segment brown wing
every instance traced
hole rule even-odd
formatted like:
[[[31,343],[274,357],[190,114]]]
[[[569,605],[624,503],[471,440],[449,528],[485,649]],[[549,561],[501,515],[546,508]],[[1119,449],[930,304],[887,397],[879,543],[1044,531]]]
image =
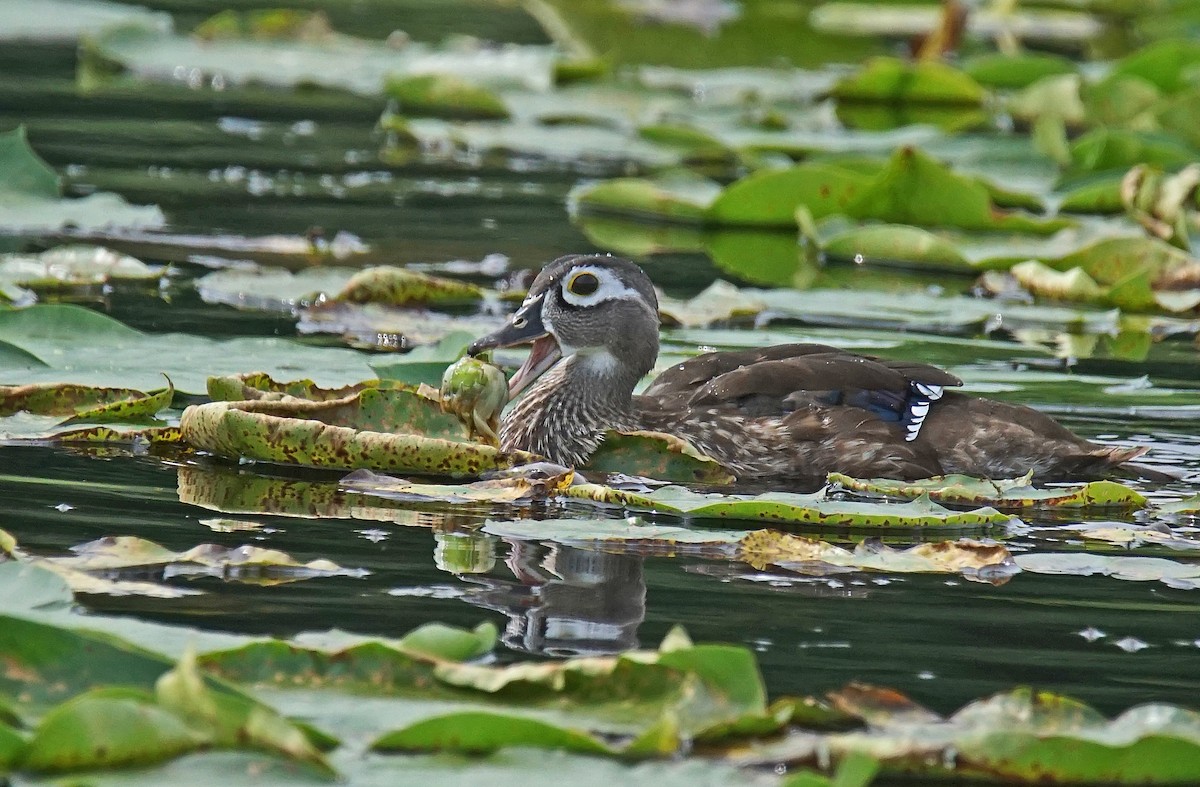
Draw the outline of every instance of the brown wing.
[[[867,410],[883,420],[898,421],[905,417],[906,407],[912,402],[916,383],[939,388],[962,385],[960,379],[934,366],[912,362],[883,360],[817,344],[790,344],[752,350],[705,354],[673,367],[658,377],[644,395],[687,404],[693,407],[733,406],[746,415],[759,416],[783,415],[812,407],[850,406]]]

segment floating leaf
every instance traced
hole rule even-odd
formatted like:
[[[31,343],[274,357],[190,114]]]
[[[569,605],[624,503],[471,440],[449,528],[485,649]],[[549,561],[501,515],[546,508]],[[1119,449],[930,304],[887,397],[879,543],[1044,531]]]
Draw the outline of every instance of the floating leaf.
[[[163,568],[166,576],[208,575],[230,580],[269,584],[319,577],[340,576],[362,576],[363,571],[346,569],[324,558],[301,563],[282,551],[247,545],[235,548],[228,548],[213,544],[203,544],[182,552],[176,552],[139,537],[117,536],[98,539],[72,548],[75,557],[46,558],[52,566],[87,572],[108,572],[134,568]]]
[[[699,223],[703,221],[710,206],[720,190],[716,184],[692,178],[653,181],[639,178],[620,178],[607,180],[572,191],[570,205],[574,211],[590,213],[615,213],[640,217],[650,217],[689,223]]]
[[[900,225],[866,225],[835,234],[822,242],[821,249],[828,256],[869,264],[896,262],[915,264],[931,269],[966,270],[973,266],[954,245],[940,236],[916,227]]]
[[[587,732],[561,727],[537,720],[504,714],[474,711],[457,713],[420,721],[408,727],[389,733],[374,741],[370,747],[373,751],[399,753],[424,752],[455,752],[477,755],[488,754],[508,746],[517,746],[572,751],[590,754],[610,754],[609,747]]]
[[[921,103],[978,105],[985,99],[986,92],[972,77],[951,66],[935,61],[906,62],[895,58],[877,57],[867,61],[859,71],[840,80],[831,91],[832,96],[844,101],[865,101],[895,103]]]
[[[1186,498],[1161,504],[1156,508],[1160,513],[1174,514],[1196,514],[1200,513],[1200,493]]]
[[[338,486],[351,491],[389,499],[417,502],[437,501],[455,503],[496,503],[525,504],[559,494],[572,482],[573,474],[570,470],[544,479],[522,476],[506,477],[458,485],[412,483],[405,480],[377,474],[367,470],[358,470],[342,479]]]
[[[1008,230],[1040,234],[1049,234],[1072,225],[1071,221],[1058,218],[1040,218],[1021,213],[1000,211],[995,205],[988,188],[976,180],[953,172],[949,168],[916,149],[906,148],[897,151],[884,169],[847,207],[845,213],[854,218],[923,226],[945,226],[977,230]]]
[[[74,44],[80,37],[115,26],[135,26],[167,33],[173,28],[170,13],[133,6],[125,6],[101,0],[22,0],[0,4],[0,39],[6,42],[21,41],[44,43],[63,43]]]
[[[426,623],[411,631],[398,641],[398,647],[407,653],[439,659],[459,662],[468,661],[483,657],[493,650],[497,640],[496,626],[488,621],[468,630],[438,623]]]
[[[163,761],[213,744],[212,737],[195,731],[173,713],[156,705],[151,694],[129,689],[97,689],[76,697],[53,711],[39,724],[22,757],[22,767],[33,771],[58,772],[87,768],[142,765]]]
[[[1017,555],[1014,560],[1020,568],[1031,573],[1082,576],[1102,575],[1128,581],[1159,581],[1174,589],[1200,589],[1200,564],[1179,562],[1157,557],[1099,555],[1079,552],[1065,553],[1041,552]]]
[[[659,313],[671,323],[685,327],[704,327],[714,323],[727,321],[740,317],[751,317],[760,313],[764,308],[763,304],[730,283],[717,279],[700,293],[684,302],[665,296],[659,298]]]
[[[966,512],[951,511],[923,496],[909,503],[893,504],[827,500],[824,490],[811,494],[776,492],[753,496],[696,493],[681,487],[667,486],[644,495],[585,484],[571,488],[566,493],[571,496],[622,505],[629,508],[683,514],[696,518],[717,518],[816,525],[878,528],[961,527],[981,527],[1008,522],[1008,517],[992,508],[984,507]]]
[[[890,481],[885,479],[857,479],[838,473],[831,473],[828,481],[856,491],[908,498],[918,498],[926,495],[931,499],[954,504],[989,505],[1005,509],[1015,509],[1040,506],[1077,508],[1085,507],[1139,508],[1146,505],[1146,498],[1134,489],[1112,481],[1099,481],[1038,489],[1030,484],[1031,474],[1015,479],[988,480],[962,475],[951,475],[909,482]]]
[[[115,252],[105,247],[85,245],[69,245],[55,247],[37,254],[0,254],[0,281],[7,281],[19,286],[41,291],[100,286],[112,282],[157,282],[162,276],[161,269],[152,268],[136,258]]]
[[[399,112],[405,115],[447,118],[503,120],[509,117],[509,113],[502,99],[491,91],[456,77],[439,74],[430,74],[385,80],[384,94],[397,101]]]
[[[516,85],[539,91],[550,88],[554,55],[548,47],[531,46],[465,47],[458,49],[440,49],[414,42],[397,47],[331,32],[306,41],[300,28],[289,38],[286,34],[268,39],[218,37],[208,40],[161,34],[126,28],[108,31],[89,40],[86,55],[93,60],[117,65],[142,80],[172,82],[180,80],[179,73],[218,76],[228,85],[259,84],[286,87],[308,84],[344,89],[367,95],[382,94],[386,78],[437,73],[471,80],[487,85]]]
[[[585,469],[638,475],[663,480],[708,484],[727,484],[733,482],[733,476],[716,461],[700,453],[687,442],[673,435],[663,433],[642,431],[627,433],[610,431],[605,433],[604,439],[585,465]]]
[[[95,193],[83,198],[69,199],[60,197],[58,178],[30,147],[23,126],[12,131],[0,133],[0,227],[9,233],[53,232],[68,226],[83,229],[95,229],[111,227],[159,228],[166,222],[162,212],[157,206],[131,206],[119,195],[108,192]]]
[[[349,303],[380,303],[395,306],[409,306],[431,304],[474,303],[482,297],[483,291],[474,285],[392,266],[380,266],[366,269],[354,275],[341,290],[332,296],[331,301]]]
[[[772,530],[728,531],[606,520],[590,521],[556,520],[545,522],[524,521],[504,522],[489,521],[483,530],[499,537],[640,554],[684,554],[717,559],[731,559],[747,563],[760,570],[772,566],[811,576],[822,576],[854,570],[868,570],[895,573],[956,573],[1002,583],[1015,571],[1010,554],[1003,546],[964,539],[921,544],[902,550],[891,548],[877,541],[864,541],[850,550],[825,541]]]
[[[1046,77],[1074,74],[1078,70],[1073,62],[1061,56],[1037,53],[1021,53],[1014,55],[995,53],[991,53],[970,58],[963,65],[963,72],[980,84],[991,88],[1010,89],[1022,89]]]
[[[0,340],[27,352],[37,362],[0,355],[0,380],[26,383],[45,382],[153,389],[166,373],[181,393],[204,394],[208,377],[262,370],[279,378],[299,367],[311,371],[319,384],[341,385],[373,376],[362,355],[351,350],[309,347],[294,341],[276,338],[241,338],[221,341],[181,334],[145,334],[102,314],[74,305],[37,305],[25,309],[0,311]]]
[[[1200,44],[1187,39],[1169,39],[1152,43],[1118,61],[1114,66],[1113,73],[1119,76],[1134,76],[1153,84],[1166,93],[1173,93],[1194,85],[1195,68],[1200,65]]]
[[[536,460],[534,456],[523,452],[503,453],[493,447],[411,434],[391,434],[330,425],[317,421],[271,415],[247,410],[245,403],[215,402],[210,404],[189,407],[183,414],[180,427],[187,442],[196,448],[229,458],[346,469],[366,468],[383,471],[476,476],[485,471],[499,469]]]
[[[766,170],[751,174],[728,186],[713,203],[707,214],[707,219],[715,224],[737,226],[796,227],[795,209],[802,204],[815,219],[832,214],[847,213],[858,197],[869,187],[871,177],[852,170],[820,163],[804,163],[782,170]]]

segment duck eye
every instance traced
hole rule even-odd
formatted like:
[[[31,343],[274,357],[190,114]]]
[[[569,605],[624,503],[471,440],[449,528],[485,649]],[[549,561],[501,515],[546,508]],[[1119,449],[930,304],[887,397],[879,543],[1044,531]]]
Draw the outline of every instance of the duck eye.
[[[567,289],[572,294],[580,296],[587,296],[596,292],[599,287],[599,281],[596,275],[588,272],[582,272],[574,276],[568,283]]]

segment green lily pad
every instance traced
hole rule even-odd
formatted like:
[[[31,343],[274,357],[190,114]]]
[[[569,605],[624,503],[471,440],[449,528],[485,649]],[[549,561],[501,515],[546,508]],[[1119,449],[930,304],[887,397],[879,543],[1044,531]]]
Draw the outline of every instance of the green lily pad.
[[[620,178],[604,181],[579,189],[572,193],[571,204],[573,210],[591,213],[616,213],[625,215],[650,217],[688,223],[702,223],[720,187],[715,184],[690,178],[673,181],[665,180],[654,181],[637,178]]]
[[[1183,499],[1161,504],[1157,507],[1158,512],[1170,514],[1195,514],[1200,513],[1200,493]]]
[[[848,212],[850,207],[869,187],[871,178],[861,173],[835,166],[815,163],[798,165],[784,170],[767,170],[752,174],[728,186],[713,203],[707,214],[708,220],[714,224],[737,226],[794,227],[796,223],[795,214],[797,206],[804,205],[814,218]]]
[[[1121,59],[1114,65],[1113,74],[1121,76],[1134,76],[1153,84],[1166,93],[1173,93],[1195,85],[1195,69],[1200,63],[1200,44],[1187,39],[1169,39],[1152,43]]]
[[[1077,73],[1077,67],[1071,60],[1061,56],[1027,52],[1013,55],[993,53],[972,57],[963,63],[963,72],[983,86],[1002,89],[1023,89],[1043,78]]]
[[[1031,573],[1082,576],[1101,575],[1128,581],[1158,581],[1172,588],[1181,590],[1200,589],[1200,565],[1155,557],[1102,555],[1079,552],[1040,552],[1018,555],[1014,558],[1017,565],[1023,570]]]
[[[368,95],[381,95],[387,78],[439,74],[477,81],[486,85],[515,85],[543,91],[551,85],[554,54],[549,47],[511,45],[494,48],[479,46],[457,50],[436,48],[413,41],[399,47],[330,32],[307,41],[300,30],[291,40],[286,35],[265,39],[232,37],[206,40],[126,28],[105,32],[89,40],[88,56],[117,65],[142,80],[175,82],[177,70],[220,77],[229,85],[254,83],[285,87],[309,84],[344,89]]]
[[[537,460],[534,456],[523,452],[505,453],[489,446],[410,434],[394,434],[329,425],[320,421],[273,415],[248,409],[248,403],[215,402],[191,407],[184,411],[180,426],[186,441],[196,448],[229,458],[342,469],[368,468],[378,470],[442,475],[475,476],[487,470],[501,469]]]
[[[170,566],[172,576],[201,575],[214,575],[224,579],[266,585],[320,577],[345,576],[363,576],[363,571],[344,568],[326,559],[318,559],[302,563],[282,551],[247,545],[229,549],[213,544],[203,544],[182,552],[171,550],[151,541],[131,536],[117,536],[98,539],[72,548],[74,557],[45,558],[52,568],[63,567],[74,571],[93,572],[112,572],[136,568],[157,568]]]
[[[897,262],[919,265],[923,268],[957,270],[971,270],[972,265],[953,244],[942,237],[923,229],[909,226],[888,224],[859,226],[836,234],[821,242],[821,249],[827,256],[869,264]]]
[[[971,76],[949,65],[935,61],[906,62],[895,58],[879,57],[868,60],[857,72],[840,80],[831,91],[831,95],[842,101],[901,103],[921,103],[978,105],[985,99],[987,93]]]
[[[112,282],[158,282],[163,275],[161,269],[155,269],[132,257],[114,252],[104,247],[84,245],[70,245],[56,247],[37,254],[12,254],[0,255],[0,281],[39,291],[97,287]]]
[[[776,492],[753,496],[696,493],[681,487],[669,486],[644,494],[626,492],[586,484],[572,487],[566,493],[571,496],[621,505],[629,508],[678,514],[700,519],[728,519],[795,524],[876,528],[965,527],[982,527],[1006,523],[1009,517],[988,506],[963,513],[946,509],[924,496],[908,503],[896,504],[877,504],[826,499],[824,490],[809,494]]]
[[[35,731],[22,758],[21,767],[37,772],[61,772],[85,768],[142,765],[163,761],[211,745],[212,737],[196,731],[173,713],[156,705],[151,694],[128,689],[97,689],[72,699],[48,714]]]
[[[119,195],[107,192],[94,193],[82,198],[61,198],[58,177],[37,155],[28,144],[24,127],[19,127],[11,132],[0,132],[0,227],[10,233],[43,233],[56,231],[68,226],[81,229],[96,229],[117,227],[134,228],[158,228],[165,223],[164,215],[157,206],[132,206]]]
[[[370,746],[373,751],[389,753],[438,752],[456,752],[475,755],[488,754],[507,746],[520,746],[571,751],[589,754],[611,754],[610,747],[586,731],[569,729],[533,719],[498,713],[474,711],[457,713],[420,721],[408,727],[388,733],[374,741]]]
[[[384,94],[397,101],[399,113],[411,116],[427,116],[445,118],[502,120],[510,116],[503,100],[493,92],[456,77],[438,74],[424,75],[387,79],[384,86]]]
[[[172,30],[172,19],[169,13],[97,0],[8,0],[0,4],[0,41],[31,41],[41,43],[73,43],[83,36],[118,26],[136,26],[164,33]]]
[[[1134,509],[1144,507],[1148,501],[1142,494],[1122,484],[1110,481],[1100,481],[1039,489],[1030,484],[1031,474],[1016,479],[986,480],[963,475],[953,475],[910,482],[900,482],[883,479],[857,479],[838,473],[829,475],[829,482],[856,491],[911,499],[928,495],[930,499],[954,504],[989,505],[1008,510],[1042,506],[1075,508],[1092,507]]]
[[[639,475],[664,480],[709,484],[729,484],[734,478],[726,469],[710,458],[701,454],[688,443],[672,435],[654,432],[619,433],[610,431],[583,469]]]
[[[336,302],[355,303],[382,303],[394,306],[409,306],[429,304],[445,305],[477,302],[483,297],[483,291],[475,285],[392,266],[381,266],[366,269],[354,275],[331,299]]]
[[[996,207],[988,189],[976,180],[953,172],[949,168],[918,150],[909,148],[898,150],[885,168],[847,207],[845,213],[854,218],[923,226],[946,226],[974,230],[1007,230],[1037,234],[1049,234],[1073,225],[1072,221],[1059,218],[1041,218],[1018,212],[1005,212]]]
[[[242,373],[259,370],[281,377],[299,367],[313,371],[318,383],[329,386],[343,385],[372,377],[364,355],[350,350],[308,347],[290,340],[266,338],[241,338],[221,341],[181,334],[147,334],[131,328],[105,315],[73,305],[38,305],[24,309],[0,311],[0,341],[24,351],[38,362],[0,355],[0,382],[25,384],[44,382],[153,389],[166,373],[181,393],[204,394],[208,376]]]

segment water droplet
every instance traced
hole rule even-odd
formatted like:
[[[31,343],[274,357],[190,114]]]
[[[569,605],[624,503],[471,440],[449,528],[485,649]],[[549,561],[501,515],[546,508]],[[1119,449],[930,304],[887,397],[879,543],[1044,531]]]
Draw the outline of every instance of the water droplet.
[[[53,507],[56,510],[63,513],[73,510],[75,507],[69,504],[61,503]]]
[[[1076,633],[1090,643],[1107,636],[1105,632],[1094,627],[1090,626]]]
[[[923,680],[931,680],[936,678],[936,674],[931,671],[925,670],[917,673],[917,678]]]
[[[1127,652],[1132,653],[1151,647],[1148,643],[1132,636],[1127,636],[1113,643],[1121,649]]]

